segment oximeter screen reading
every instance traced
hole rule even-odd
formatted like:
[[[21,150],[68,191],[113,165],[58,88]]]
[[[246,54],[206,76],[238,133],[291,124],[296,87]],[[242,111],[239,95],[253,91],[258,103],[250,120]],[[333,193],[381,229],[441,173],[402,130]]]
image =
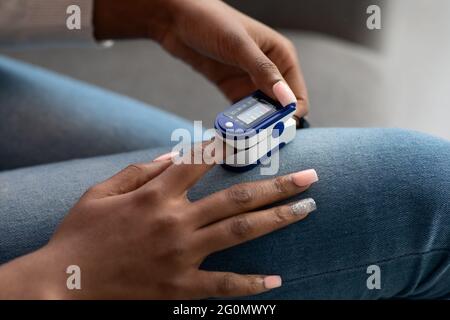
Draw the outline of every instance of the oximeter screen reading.
[[[265,104],[260,103],[256,103],[255,105],[239,114],[237,117],[238,119],[248,125],[249,124],[269,113],[273,110],[271,107]]]

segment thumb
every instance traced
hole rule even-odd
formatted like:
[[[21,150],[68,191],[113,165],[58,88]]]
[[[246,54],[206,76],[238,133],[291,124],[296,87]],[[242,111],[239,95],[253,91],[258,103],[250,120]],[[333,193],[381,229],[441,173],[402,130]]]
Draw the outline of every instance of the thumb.
[[[296,104],[297,98],[284,79],[278,68],[261,50],[253,41],[248,41],[247,45],[241,48],[238,60],[238,63],[241,68],[248,72],[253,82],[256,86],[258,88],[268,95],[277,100],[284,106],[291,104]]]

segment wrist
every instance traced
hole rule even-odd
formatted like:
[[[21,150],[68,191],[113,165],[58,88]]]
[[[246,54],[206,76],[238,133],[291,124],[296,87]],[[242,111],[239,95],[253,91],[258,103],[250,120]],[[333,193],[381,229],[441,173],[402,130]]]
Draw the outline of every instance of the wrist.
[[[55,259],[55,254],[49,248],[45,247],[34,252],[16,259],[0,267],[0,299],[64,299],[64,287],[65,283],[64,276],[64,270],[61,272],[55,271],[53,267]]]
[[[94,30],[94,35],[97,40],[137,38],[150,38],[154,40],[161,39],[170,25],[173,17],[172,10],[172,0],[132,0],[128,1],[118,0],[94,0],[94,14],[93,18]]]

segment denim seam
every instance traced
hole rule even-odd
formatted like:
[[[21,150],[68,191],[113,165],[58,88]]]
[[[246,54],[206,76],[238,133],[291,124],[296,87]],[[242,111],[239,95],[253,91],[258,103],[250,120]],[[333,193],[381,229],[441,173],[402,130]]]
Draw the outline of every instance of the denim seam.
[[[448,248],[437,248],[439,249],[435,249],[428,251],[423,252],[406,254],[374,262],[362,264],[355,267],[353,267],[338,269],[324,272],[296,278],[290,279],[283,281],[286,283],[294,283],[294,282],[312,278],[329,274],[342,272],[354,270],[373,264],[380,264],[390,262],[394,260],[420,255],[424,255],[440,251],[450,253],[450,249]]]

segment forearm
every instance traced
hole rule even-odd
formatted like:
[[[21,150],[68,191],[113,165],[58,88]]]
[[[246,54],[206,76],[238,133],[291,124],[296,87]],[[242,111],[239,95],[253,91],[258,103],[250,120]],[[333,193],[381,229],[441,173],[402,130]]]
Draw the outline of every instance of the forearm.
[[[128,1],[116,0],[95,0],[93,15],[94,33],[96,40],[112,39],[135,38],[149,38],[157,40],[163,35],[170,24],[173,11],[174,10],[173,1],[169,0],[132,0]]]
[[[128,1],[118,0],[60,0],[56,2],[51,0],[34,1],[30,0],[5,0],[0,3],[0,46],[35,45],[44,45],[60,43],[88,42],[94,39],[100,40],[130,38],[149,38],[158,40],[170,24],[179,2],[175,0],[132,0]],[[66,22],[70,15],[67,10],[70,5],[77,5],[80,9],[80,29],[71,29],[67,27]]]

